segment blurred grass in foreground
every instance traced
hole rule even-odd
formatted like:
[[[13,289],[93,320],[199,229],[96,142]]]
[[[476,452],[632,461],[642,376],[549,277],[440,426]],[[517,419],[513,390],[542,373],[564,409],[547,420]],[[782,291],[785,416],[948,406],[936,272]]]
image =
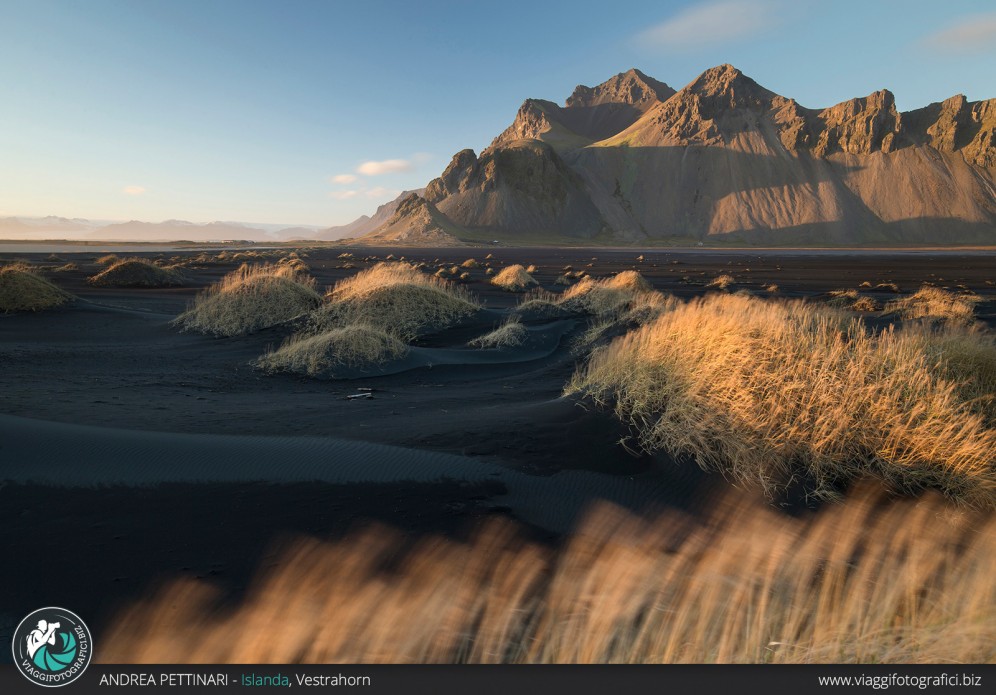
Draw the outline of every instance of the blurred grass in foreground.
[[[433,536],[414,542],[396,530],[378,525],[331,543],[302,538],[289,547],[273,570],[263,571],[238,607],[223,607],[221,594],[207,582],[180,581],[122,612],[101,640],[99,658],[107,663],[468,662],[584,663],[705,662],[990,662],[996,659],[996,515],[955,508],[933,493],[918,499],[886,499],[877,485],[862,484],[845,502],[802,517],[788,517],[735,491],[713,501],[705,518],[670,512],[648,521],[608,505],[594,508],[576,532],[555,549],[530,542],[513,521],[495,520],[484,525],[468,543]]]

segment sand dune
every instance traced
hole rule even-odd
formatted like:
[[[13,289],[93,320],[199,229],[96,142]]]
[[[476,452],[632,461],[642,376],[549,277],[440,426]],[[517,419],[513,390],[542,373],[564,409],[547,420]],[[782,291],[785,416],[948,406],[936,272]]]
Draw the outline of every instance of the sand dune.
[[[6,462],[2,479],[13,483],[63,487],[152,486],[168,483],[266,482],[276,484],[313,481],[337,484],[362,483],[430,482],[445,480],[501,483],[506,492],[494,498],[493,504],[510,508],[520,519],[557,533],[567,532],[591,500],[604,499],[632,509],[647,510],[659,507],[659,501],[674,497],[667,490],[674,481],[652,475],[621,477],[586,471],[565,471],[549,476],[529,476],[498,460],[462,456],[344,439],[309,437],[263,437],[164,433],[83,426],[0,415],[0,447]]]

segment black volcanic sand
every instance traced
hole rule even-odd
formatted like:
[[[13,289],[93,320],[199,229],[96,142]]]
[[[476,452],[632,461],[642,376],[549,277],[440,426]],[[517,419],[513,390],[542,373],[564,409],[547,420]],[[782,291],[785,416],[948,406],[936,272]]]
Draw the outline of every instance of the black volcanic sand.
[[[184,287],[157,289],[94,288],[85,279],[99,271],[94,253],[27,254],[8,253],[0,244],[0,260],[26,260],[51,267],[74,261],[81,270],[45,275],[81,299],[67,307],[36,314],[0,315],[0,481],[0,537],[6,558],[0,571],[0,640],[7,640],[21,616],[43,605],[62,605],[81,614],[98,636],[115,610],[164,581],[183,576],[206,578],[227,589],[235,601],[258,569],[275,563],[282,539],[301,534],[335,538],[369,522],[389,523],[414,536],[431,533],[461,538],[495,514],[519,518],[541,542],[556,543],[590,504],[605,499],[643,514],[668,505],[695,512],[723,482],[687,462],[634,454],[617,443],[628,433],[612,416],[560,396],[579,360],[570,343],[586,323],[570,318],[529,321],[530,339],[522,348],[506,352],[461,348],[465,342],[491,330],[520,296],[490,286],[482,268],[472,269],[467,287],[483,300],[488,310],[459,326],[419,340],[407,361],[355,379],[331,381],[260,373],[250,362],[285,339],[287,329],[273,329],[243,338],[221,339],[176,331],[169,323],[198,292],[239,265],[222,263],[184,269],[189,281]],[[444,249],[328,249],[311,251],[305,259],[320,285],[330,285],[389,255],[449,266],[493,253],[492,266],[537,264],[536,278],[549,290],[567,265],[597,277],[637,268],[655,287],[684,298],[702,294],[709,279],[731,273],[740,288],[760,294],[772,283],[783,297],[811,297],[836,289],[891,283],[910,293],[924,283],[972,290],[984,298],[977,311],[992,326],[996,318],[996,254],[978,251],[765,251],[454,248]],[[889,289],[862,290],[884,302],[897,296]],[[372,389],[373,399],[346,400],[361,389]],[[167,254],[196,256],[200,250],[180,250]],[[347,261],[336,258],[345,250],[356,255]]]

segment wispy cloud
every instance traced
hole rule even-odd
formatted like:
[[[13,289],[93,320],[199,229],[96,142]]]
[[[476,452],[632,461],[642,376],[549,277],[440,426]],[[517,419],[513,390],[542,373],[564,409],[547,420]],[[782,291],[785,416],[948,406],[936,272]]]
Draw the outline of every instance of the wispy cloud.
[[[990,51],[996,49],[996,12],[963,17],[933,33],[925,37],[922,42],[929,47],[946,52],[971,53]]]
[[[414,170],[432,160],[432,155],[422,152],[417,152],[407,159],[390,159],[378,161],[372,160],[363,162],[355,168],[354,173],[338,174],[328,178],[333,185],[346,186],[362,181],[361,177],[373,177],[387,174],[409,172]],[[388,200],[397,197],[401,191],[383,186],[374,186],[368,187],[362,183],[355,187],[331,191],[327,195],[336,200],[346,201],[360,197],[373,200]]]
[[[129,185],[122,188],[122,193],[131,196],[139,196],[145,193],[146,189],[144,187],[137,185]]]
[[[765,0],[723,0],[723,1],[698,4],[680,12],[669,19],[638,33],[634,40],[640,47],[657,50],[683,50],[708,44],[719,44],[755,35],[777,24],[779,20],[772,3]]]
[[[380,186],[370,188],[364,188],[332,191],[327,195],[336,200],[350,200],[361,196],[368,199],[392,199],[398,196],[401,191]]]
[[[391,159],[380,161],[368,161],[363,163],[355,170],[360,174],[367,176],[376,176],[385,174],[412,171],[413,165],[411,161],[403,159]]]
[[[329,196],[335,199],[340,200],[346,200],[354,198],[360,194],[360,191],[354,190],[344,190],[342,191],[333,191],[329,193]]]

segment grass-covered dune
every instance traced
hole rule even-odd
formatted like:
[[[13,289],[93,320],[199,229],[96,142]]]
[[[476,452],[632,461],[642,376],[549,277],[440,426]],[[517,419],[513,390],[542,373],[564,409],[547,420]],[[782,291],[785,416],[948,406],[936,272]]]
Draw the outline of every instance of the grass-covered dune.
[[[470,293],[453,283],[425,273],[406,262],[377,264],[337,283],[326,295],[319,307],[310,313],[304,330],[292,336],[277,349],[266,354],[257,361],[257,366],[267,372],[290,372],[316,377],[336,377],[401,358],[408,354],[408,343],[424,332],[443,329],[478,311],[481,306]]]
[[[504,268],[491,278],[490,283],[507,291],[515,292],[524,291],[530,287],[538,284],[525,267],[520,264],[514,264]]]
[[[477,311],[481,306],[470,293],[451,282],[426,274],[406,263],[380,263],[336,284],[326,297],[325,303],[312,319],[317,332],[329,329],[357,323],[389,333],[404,341],[411,340],[424,331],[444,328]]]
[[[994,429],[996,346],[992,334],[955,325],[938,328],[920,324],[874,332],[849,312],[792,301],[761,300],[747,296],[715,294],[671,306],[654,320],[595,351],[567,388],[568,392],[585,395],[611,408],[633,427],[643,449],[690,455],[701,465],[742,481],[758,482],[771,490],[803,475],[815,495],[832,495],[840,483],[864,474],[873,474],[904,490],[934,487],[959,500],[991,507],[996,503],[996,433]]]
[[[167,268],[161,267],[148,260],[140,258],[114,259],[104,270],[88,279],[90,285],[109,287],[146,287],[151,288],[177,286],[184,284],[183,276],[176,268]]]
[[[289,372],[315,376],[337,377],[343,370],[368,367],[403,357],[408,353],[408,346],[396,337],[376,328],[364,325],[352,324],[327,330],[314,335],[298,334],[293,336],[277,349],[266,354],[257,361],[257,366],[269,372]]]
[[[185,330],[192,330],[216,336],[232,336],[243,335],[276,325],[304,314],[318,307],[323,300],[315,288],[316,281],[289,265],[254,265],[244,264],[198,296],[187,311],[176,318],[175,324]]]
[[[4,313],[28,311],[39,311],[59,306],[74,299],[73,295],[63,290],[39,275],[33,267],[25,263],[15,263],[0,266],[0,312]]]

